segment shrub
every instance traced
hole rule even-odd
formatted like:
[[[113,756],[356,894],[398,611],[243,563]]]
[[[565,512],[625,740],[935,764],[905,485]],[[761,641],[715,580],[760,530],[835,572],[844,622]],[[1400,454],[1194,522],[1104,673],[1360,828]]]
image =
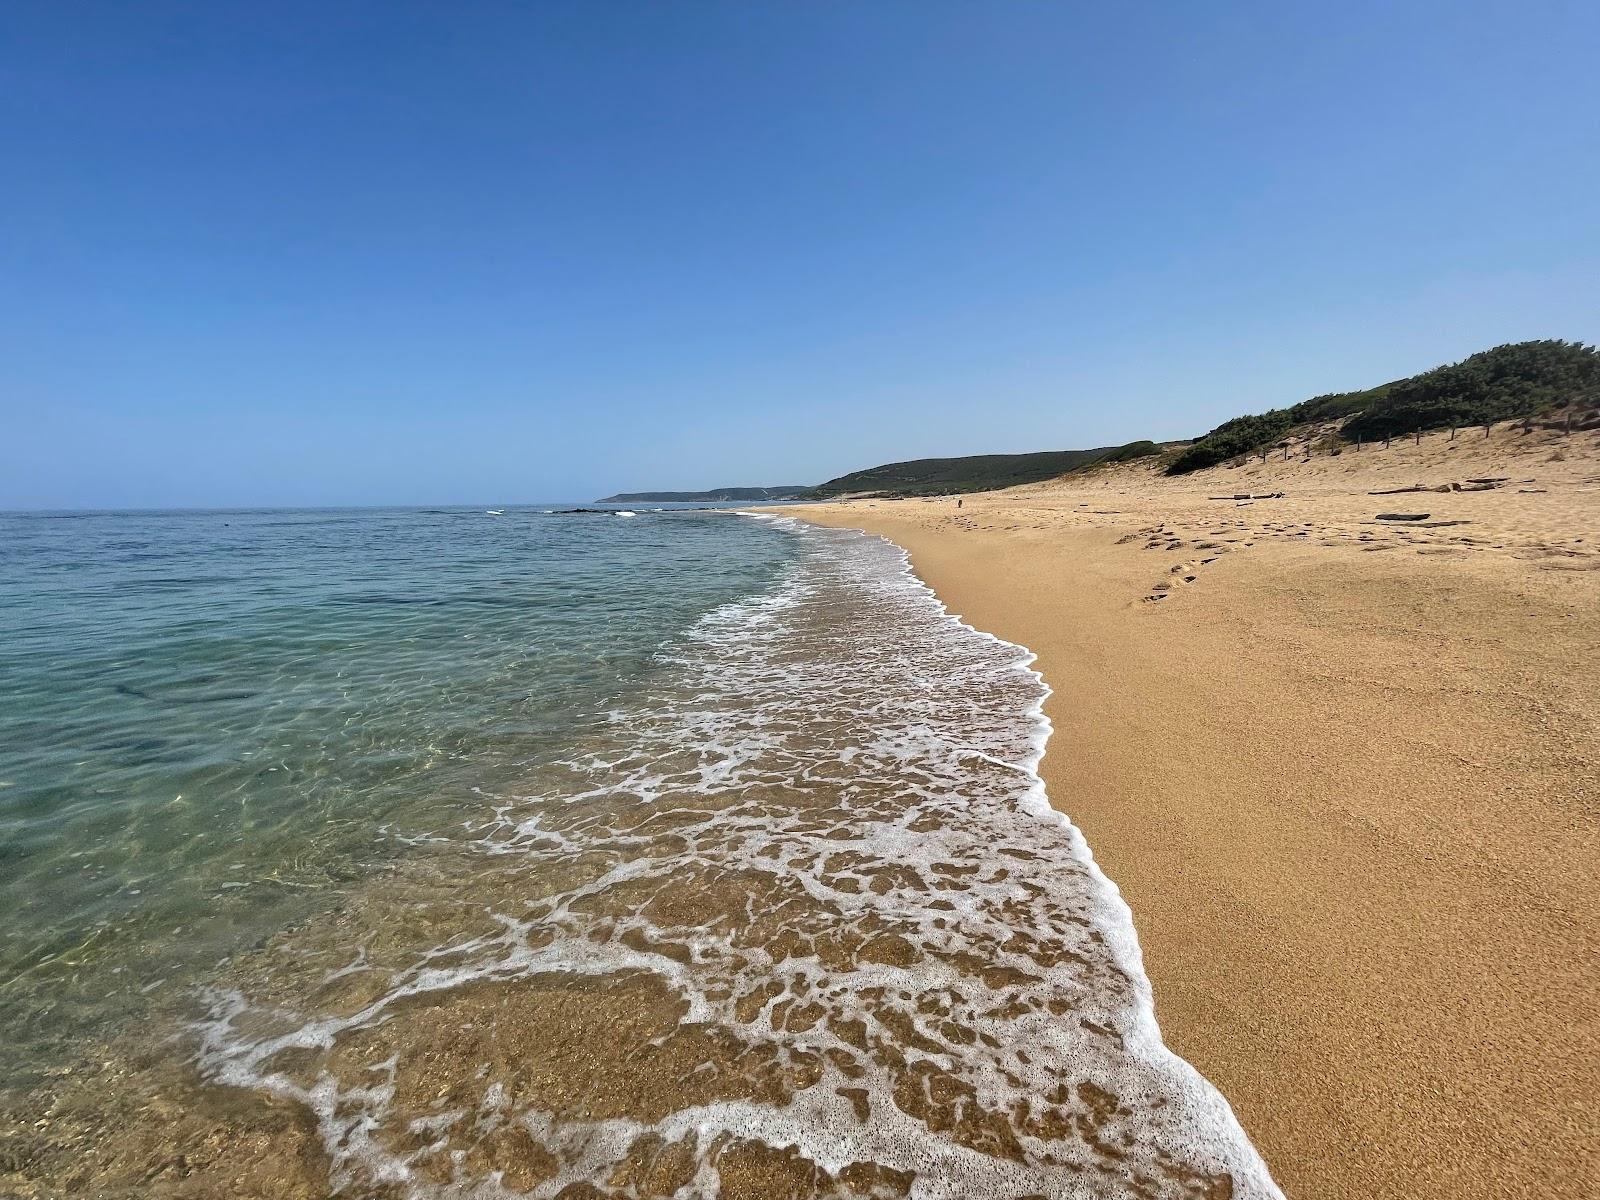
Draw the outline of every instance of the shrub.
[[[1565,405],[1580,397],[1600,395],[1600,353],[1592,346],[1557,339],[1501,345],[1450,365],[1366,391],[1320,395],[1287,408],[1235,418],[1216,427],[1179,454],[1167,468],[1167,475],[1179,475],[1252,454],[1276,443],[1295,426],[1347,418],[1340,435],[1349,440],[1371,440],[1422,430],[1530,417],[1546,409]]]
[[[1368,407],[1386,393],[1391,385],[1382,385],[1381,387],[1359,392],[1328,394],[1297,403],[1288,410],[1294,423],[1310,423],[1331,421],[1341,419]]]
[[[1179,475],[1202,469],[1241,455],[1248,455],[1260,447],[1279,440],[1295,423],[1289,409],[1275,409],[1264,414],[1241,416],[1225,422],[1205,435],[1181,453],[1167,468],[1167,475]]]
[[[1153,456],[1159,453],[1159,447],[1151,440],[1139,440],[1108,451],[1099,461],[1105,463],[1120,463]]]
[[[1473,425],[1530,416],[1600,388],[1600,351],[1578,342],[1544,340],[1502,345],[1391,385],[1381,400],[1347,422],[1342,432],[1346,438],[1371,440],[1418,431],[1458,425]]]

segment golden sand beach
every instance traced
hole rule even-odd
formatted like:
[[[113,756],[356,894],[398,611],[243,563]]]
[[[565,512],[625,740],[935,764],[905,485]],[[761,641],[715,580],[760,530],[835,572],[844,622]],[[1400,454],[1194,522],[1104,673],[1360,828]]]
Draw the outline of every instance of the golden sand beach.
[[[963,500],[859,500],[793,509],[804,520],[877,532],[907,548],[920,575],[968,622],[1037,651],[1055,730],[1043,767],[1053,803],[1074,820],[1132,907],[1165,1039],[1223,1090],[1289,1197],[1591,1197],[1600,1177],[1600,970],[1600,436],[1504,428],[1304,458],[1300,454],[1168,480],[1146,462]],[[1482,490],[1369,493],[1452,483]],[[1283,492],[1247,502],[1210,497]],[[1395,511],[1426,520],[1379,521]]]

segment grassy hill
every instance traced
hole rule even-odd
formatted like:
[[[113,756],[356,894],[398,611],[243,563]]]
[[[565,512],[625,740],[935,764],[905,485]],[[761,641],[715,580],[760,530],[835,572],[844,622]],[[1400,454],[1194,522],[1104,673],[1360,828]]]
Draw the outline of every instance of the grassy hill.
[[[1185,474],[1272,447],[1297,427],[1343,420],[1337,435],[1347,441],[1380,439],[1413,432],[1526,418],[1550,417],[1567,409],[1589,411],[1600,405],[1600,353],[1592,346],[1555,339],[1502,345],[1451,364],[1365,391],[1320,396],[1285,408],[1233,418],[1199,438],[1168,465],[1167,474]]]
[[[1160,449],[1154,443],[1142,441],[1121,446],[1092,449],[923,459],[887,464],[847,474],[818,485],[811,494],[815,499],[857,494],[915,496],[984,491],[1043,481],[1105,462],[1122,461],[1155,454]]]

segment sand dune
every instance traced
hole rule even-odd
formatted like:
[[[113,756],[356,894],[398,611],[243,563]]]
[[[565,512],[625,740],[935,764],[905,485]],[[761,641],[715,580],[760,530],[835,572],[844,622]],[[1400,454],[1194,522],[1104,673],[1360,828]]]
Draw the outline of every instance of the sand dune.
[[[811,521],[873,529],[906,546],[922,576],[973,624],[1034,648],[1055,691],[1049,710],[1057,730],[1044,766],[1054,803],[1071,815],[1133,906],[1166,1039],[1224,1090],[1290,1197],[1584,1197],[1600,1177],[1600,1133],[1592,1098],[1600,1092],[1600,834],[1600,436],[1502,429],[1305,457],[1300,452],[1170,480],[1137,463],[1059,482],[955,500],[856,501],[795,510]],[[1483,478],[1504,479],[1490,490],[1447,490]],[[1282,497],[1241,502],[1208,497],[1278,492]],[[1417,484],[1446,490],[1370,495]],[[1427,514],[1414,521],[1379,520],[1379,513]]]

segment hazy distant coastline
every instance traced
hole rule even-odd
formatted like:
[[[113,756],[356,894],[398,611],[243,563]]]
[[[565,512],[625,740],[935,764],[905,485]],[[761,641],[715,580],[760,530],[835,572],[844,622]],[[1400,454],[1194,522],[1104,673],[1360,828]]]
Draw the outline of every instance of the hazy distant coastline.
[[[813,489],[808,485],[786,485],[773,487],[744,487],[722,488],[700,491],[654,491],[619,493],[601,498],[596,503],[669,503],[722,502],[745,502],[769,500],[788,500],[810,495]]]

